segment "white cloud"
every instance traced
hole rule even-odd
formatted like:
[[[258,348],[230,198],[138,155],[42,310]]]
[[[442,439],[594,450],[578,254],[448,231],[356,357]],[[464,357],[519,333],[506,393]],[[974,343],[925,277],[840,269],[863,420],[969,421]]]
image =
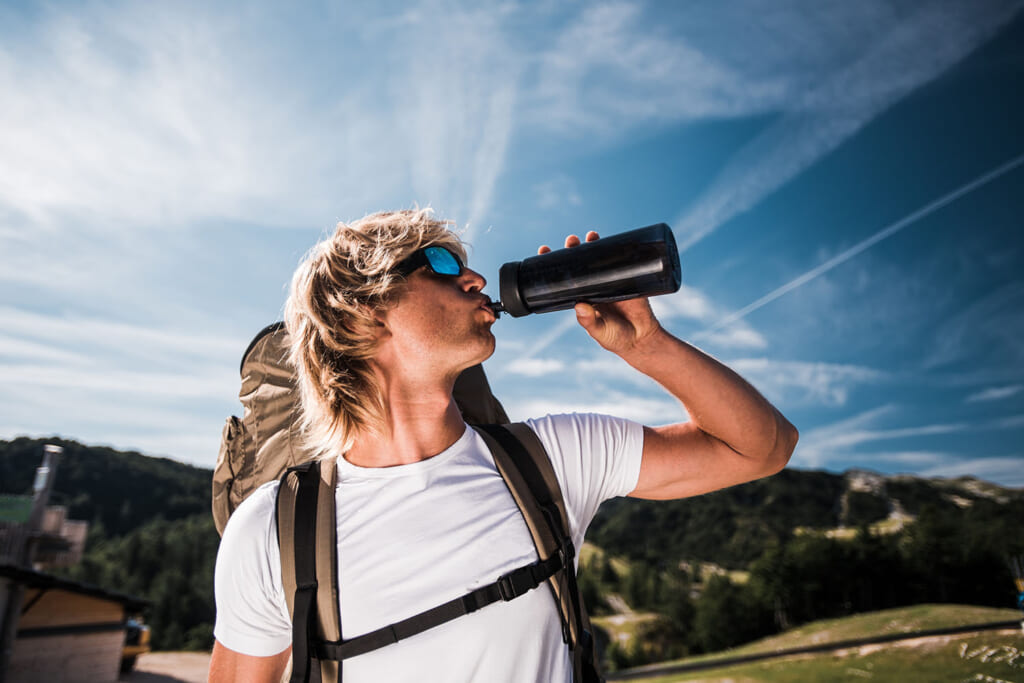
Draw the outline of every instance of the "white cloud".
[[[651,300],[652,308],[659,319],[666,320],[678,317],[704,322],[714,320],[719,314],[718,309],[703,292],[695,288],[683,284],[675,294],[656,297]]]
[[[180,398],[202,399],[210,396],[223,395],[239,382],[237,372],[229,366],[215,369],[190,368],[177,372],[157,372],[141,370],[123,370],[107,367],[91,369],[74,369],[66,367],[0,364],[7,390],[14,394],[22,393],[28,388],[46,389],[54,398],[62,391],[72,389],[83,389],[95,394],[114,394],[125,400]]]
[[[730,361],[729,365],[768,396],[780,403],[796,402],[841,406],[846,404],[851,390],[861,385],[878,383],[886,379],[886,374],[874,369],[860,366],[800,361],[778,361],[767,358],[747,358]]]
[[[163,221],[175,223],[199,216],[265,219],[269,210],[280,220],[283,206],[294,200],[290,192],[316,179],[315,169],[301,163],[315,158],[312,138],[295,134],[294,122],[307,120],[271,82],[262,93],[251,76],[253,48],[235,40],[223,19],[209,15],[201,21],[169,6],[101,8],[95,5],[73,13],[54,9],[40,14],[41,22],[29,28],[29,40],[10,43],[0,54],[0,90],[8,94],[0,114],[0,153],[7,161],[0,171],[0,200],[41,224],[53,226],[57,218],[69,214],[148,223]]]
[[[1024,425],[1024,415],[976,422],[955,422],[893,427],[883,426],[904,414],[905,410],[893,404],[887,404],[803,432],[793,459],[793,465],[812,467],[828,467],[853,460],[864,465],[889,470],[902,468],[926,476],[957,476],[967,474],[1013,486],[1020,485],[1022,476],[1012,471],[1010,464],[1015,462],[1015,458],[993,458],[966,456],[959,453],[923,449],[905,450],[863,450],[859,447],[881,442],[951,434],[977,433],[985,431],[1017,429]]]
[[[738,116],[778,104],[783,90],[772,80],[749,79],[708,52],[696,48],[685,38],[658,24],[658,18],[646,16],[640,3],[607,2],[584,5],[547,47],[543,47],[537,67],[539,78],[529,116],[530,124],[576,135],[587,133],[615,134],[618,128],[648,121],[662,122],[720,116]]]
[[[983,351],[987,359],[999,359],[1005,361],[1005,371],[1000,374],[1005,378],[1017,379],[1017,372],[1024,362],[1024,318],[1020,315],[1024,302],[1024,282],[1011,282],[974,301],[956,314],[947,318],[935,332],[933,348],[925,357],[922,364],[925,369],[935,369],[961,362],[971,354]]]
[[[725,311],[717,305],[703,292],[695,288],[683,285],[676,294],[651,298],[652,308],[659,320],[668,321],[678,318],[693,320],[706,324],[720,319],[725,315]],[[733,349],[741,348],[750,349],[764,349],[769,345],[764,336],[745,321],[739,320],[721,329],[683,335],[695,341],[707,342],[718,347]]]
[[[664,392],[655,381],[634,369],[619,357],[607,352],[600,352],[589,358],[581,359],[575,363],[575,369],[580,379],[585,382],[592,382],[596,379],[607,381],[616,381],[625,382],[635,387],[649,391],[658,392]]]
[[[28,36],[0,47],[0,90],[7,94],[0,116],[0,206],[54,230],[64,220],[101,223],[114,231],[131,225],[177,225],[208,218],[264,224],[322,226],[340,211],[346,219],[386,203],[397,193],[435,208],[463,223],[476,224],[488,211],[513,127],[519,77],[516,55],[509,47],[499,18],[484,10],[454,8],[421,14],[427,24],[408,22],[374,34],[364,28],[356,11],[335,18],[337,32],[322,31],[323,17],[293,12],[293,35],[311,39],[302,52],[286,53],[292,37],[282,37],[278,18],[264,8],[220,14],[211,6],[182,4],[151,7],[89,4],[72,9],[52,7],[21,28]],[[296,60],[307,51],[327,50],[328,63]]]
[[[560,372],[565,368],[565,364],[561,360],[555,359],[521,358],[514,361],[507,366],[507,372],[512,374],[523,375],[529,377],[542,377]]]
[[[937,424],[906,428],[873,430],[851,430],[832,435],[829,439],[825,440],[818,439],[815,443],[816,447],[832,449],[836,451],[849,449],[858,445],[883,440],[910,438],[965,432],[972,428],[967,423],[951,423],[949,424]]]
[[[247,341],[186,329],[166,329],[75,314],[52,316],[10,307],[0,307],[6,333],[0,337],[0,375],[4,378],[0,407],[4,425],[0,432],[4,438],[24,434],[47,435],[58,433],[89,443],[142,449],[151,454],[165,454],[206,466],[213,465],[222,421],[231,412],[239,412],[237,361]]]
[[[761,334],[744,322],[741,322],[720,330],[701,335],[700,339],[705,340],[719,347],[730,348],[763,349],[768,347],[768,342]]]
[[[122,322],[72,313],[65,315],[49,315],[0,305],[0,314],[8,342],[5,346],[11,354],[38,357],[62,358],[68,361],[79,361],[93,357],[69,349],[103,349],[122,360],[127,356],[156,359],[172,357],[177,361],[184,357],[201,358],[218,363],[226,359],[238,358],[245,347],[245,339]]]
[[[538,416],[571,412],[607,414],[629,419],[648,425],[670,424],[686,420],[687,416],[679,403],[670,398],[662,399],[655,399],[619,394],[609,393],[602,398],[595,400],[594,396],[567,396],[563,398],[535,398],[505,402],[509,415],[515,420]]]
[[[960,61],[1001,27],[1020,9],[1020,2],[978,2],[963,0],[922,5],[906,18],[876,25],[880,30],[851,61],[823,75],[813,87],[791,93],[792,99],[784,108],[787,113],[734,156],[695,205],[674,223],[682,252],[732,218],[746,211],[830,152],[895,103]]]
[[[542,209],[562,209],[581,206],[582,200],[574,180],[568,176],[561,174],[553,178],[535,185],[533,189],[538,207]]]
[[[925,476],[951,478],[966,476],[970,476],[989,481],[997,482],[1004,486],[1015,487],[1024,487],[1024,456],[1013,455],[1007,456],[960,459],[932,467],[921,473]]]
[[[956,460],[957,456],[945,452],[925,450],[905,450],[865,453],[857,453],[855,459],[859,467],[890,471],[915,472],[937,467]],[[825,452],[805,444],[802,437],[791,460],[791,466],[810,468],[834,468],[838,466],[846,467],[851,459],[850,453]]]
[[[1024,389],[1024,385],[1017,384],[1007,386],[993,387],[971,394],[965,400],[966,403],[997,401],[1006,399],[1016,395]]]
[[[997,418],[993,420],[983,423],[983,428],[989,429],[1000,430],[1004,429],[1011,430],[1024,427],[1024,415],[1016,415],[1002,418]]]

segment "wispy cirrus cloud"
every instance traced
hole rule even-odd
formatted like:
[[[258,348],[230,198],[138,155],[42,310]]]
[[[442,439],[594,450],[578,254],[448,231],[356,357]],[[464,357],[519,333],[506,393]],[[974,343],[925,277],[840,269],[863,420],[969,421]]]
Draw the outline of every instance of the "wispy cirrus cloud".
[[[971,403],[999,401],[1015,396],[1024,390],[1024,385],[1018,384],[1005,386],[991,387],[971,394],[965,400],[966,403]]]
[[[1017,379],[1017,372],[1024,363],[1024,317],[1019,314],[1024,308],[1024,282],[1009,282],[967,305],[956,314],[943,321],[935,333],[932,347],[921,364],[926,369],[939,369],[965,359],[983,348],[986,357],[1000,361],[1004,369],[1002,375],[1008,379]]]
[[[4,379],[0,400],[5,435],[49,435],[55,433],[92,442],[144,449],[151,453],[174,455],[190,462],[212,464],[219,432],[218,423],[234,409],[238,386],[237,362],[246,340],[186,329],[148,326],[80,314],[48,315],[0,305],[0,316],[6,328],[0,338],[0,374]]]
[[[537,204],[541,209],[557,209],[580,206],[583,201],[575,182],[568,175],[560,174],[551,179],[537,184],[533,188]]]
[[[318,25],[330,20],[301,10],[287,17],[296,33],[311,37],[310,50],[330,49],[331,76],[348,82],[350,87],[308,90],[325,66],[310,66],[285,53],[282,41],[264,41],[261,36],[278,35],[280,17],[265,9],[221,14],[211,7],[185,4],[155,8],[94,3],[71,9],[55,6],[22,20],[23,39],[6,41],[0,51],[0,88],[8,95],[0,115],[0,152],[8,162],[0,171],[0,204],[37,224],[51,225],[67,215],[90,216],[113,230],[121,222],[179,225],[197,219],[233,220],[260,224],[320,226],[332,216],[353,217],[399,192],[420,202],[472,224],[488,211],[513,126],[518,78],[515,54],[508,47],[500,20],[481,9],[455,7],[442,15],[430,12],[376,34],[356,31],[358,16],[334,17],[338,31],[352,39],[341,40]],[[365,59],[369,42],[386,58]]]
[[[891,426],[903,419],[908,411],[895,404],[886,404],[807,431],[802,434],[795,456],[795,464],[817,467],[853,460],[888,470],[898,467],[911,467],[916,471],[924,471],[928,477],[944,468],[942,476],[959,476],[952,472],[986,477],[982,470],[971,471],[970,466],[976,459],[976,454],[922,449],[910,450],[880,450],[869,446],[880,443],[953,434],[961,434],[1020,429],[1024,424],[1024,416],[1013,416],[972,421],[965,420],[906,426]]]
[[[703,291],[684,285],[677,293],[652,299],[652,307],[660,321],[669,321],[678,318],[699,322],[702,326],[709,325],[725,316],[725,310],[713,302]],[[764,336],[746,321],[740,321],[723,329],[716,329],[699,335],[691,334],[686,336],[719,348],[736,349],[734,348],[761,349],[766,348],[768,344]]]
[[[887,373],[871,368],[853,365],[800,361],[782,361],[765,358],[742,358],[729,361],[729,365],[772,398],[784,404],[815,404],[831,406],[842,406],[846,403],[852,390],[860,386],[882,383],[888,379]]]
[[[687,416],[680,404],[670,398],[652,398],[612,391],[602,391],[600,399],[595,399],[594,392],[576,392],[555,397],[516,399],[504,402],[510,417],[514,420],[541,415],[572,412],[608,414],[630,419],[648,425],[668,424],[686,420]]]
[[[585,5],[542,51],[537,67],[538,78],[528,119],[533,126],[565,132],[614,135],[618,128],[648,121],[663,122],[721,116],[737,116],[778,105],[783,91],[775,81],[747,78],[741,70],[730,67],[710,51],[694,47],[689,41],[669,32],[638,3],[606,2]]]
[[[565,363],[559,359],[547,358],[519,358],[508,364],[506,371],[510,374],[531,377],[539,377],[548,376],[562,371],[565,367]]]
[[[882,25],[876,39],[865,43],[866,50],[838,68],[822,75],[816,84],[797,93],[779,120],[739,151],[721,171],[700,199],[673,224],[678,228],[680,250],[686,250],[738,214],[743,213],[811,166],[895,103],[955,65],[1012,18],[1024,5],[1020,2],[979,2],[965,1],[922,4],[908,15]]]
[[[923,471],[923,476],[948,478],[970,476],[989,481],[1000,482],[1003,486],[1018,487],[1024,487],[1024,456],[1016,454],[1001,456],[989,456],[966,458],[951,458],[941,464],[937,464]]]

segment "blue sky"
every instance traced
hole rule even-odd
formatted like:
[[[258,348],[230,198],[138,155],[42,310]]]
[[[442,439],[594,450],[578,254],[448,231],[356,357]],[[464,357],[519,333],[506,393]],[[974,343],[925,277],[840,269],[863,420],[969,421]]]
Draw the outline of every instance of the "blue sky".
[[[682,250],[684,288],[654,303],[665,326],[738,369],[802,430],[794,466],[842,471],[851,467],[934,476],[971,475],[1019,488],[1024,480],[1024,2],[648,2],[192,3],[52,2],[2,5],[0,15],[0,437],[56,435],[213,466],[224,417],[238,411],[238,358],[255,332],[280,317],[288,278],[304,252],[336,223],[382,209],[429,205],[464,229],[474,267],[496,284],[497,268],[571,232],[613,233],[661,221],[672,225]],[[684,417],[672,398],[591,343],[567,312],[497,322],[498,351],[486,367],[513,419],[546,412],[598,410],[658,425]]]

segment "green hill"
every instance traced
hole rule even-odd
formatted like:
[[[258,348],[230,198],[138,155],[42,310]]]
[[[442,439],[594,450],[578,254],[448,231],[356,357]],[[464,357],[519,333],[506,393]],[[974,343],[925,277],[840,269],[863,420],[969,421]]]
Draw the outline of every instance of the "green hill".
[[[757,654],[778,652],[811,646],[937,629],[1019,620],[1020,611],[957,605],[919,605],[806,624],[800,628],[738,648],[710,655],[668,662],[612,676],[612,680],[642,680],[651,683],[676,683],[686,681],[753,681],[809,683],[868,679],[878,681],[909,681],[1018,680],[1024,670],[1024,641],[1019,628],[980,631],[916,638],[814,653],[784,656],[743,664],[711,666],[716,662]],[[663,674],[659,670],[676,666],[702,664],[709,667],[687,673]]]
[[[40,465],[43,445],[49,443],[64,447],[49,504],[68,506],[68,518],[88,521],[95,527],[99,524],[106,535],[120,536],[157,519],[173,521],[199,514],[211,514],[211,470],[191,466],[169,459],[146,456],[136,452],[124,452],[104,447],[85,446],[77,442],[58,438],[44,439],[17,438],[11,441],[0,440],[0,493],[30,494],[36,468]]]
[[[588,532],[588,540],[613,554],[656,563],[675,562],[681,558],[715,563],[728,568],[742,569],[774,545],[784,541],[798,531],[829,531],[873,526],[896,532],[926,509],[945,516],[965,515],[974,519],[979,527],[991,520],[1024,518],[1024,491],[999,487],[970,477],[949,480],[885,475],[853,469],[843,474],[787,469],[775,476],[691,499],[668,501],[611,500],[603,506]]]

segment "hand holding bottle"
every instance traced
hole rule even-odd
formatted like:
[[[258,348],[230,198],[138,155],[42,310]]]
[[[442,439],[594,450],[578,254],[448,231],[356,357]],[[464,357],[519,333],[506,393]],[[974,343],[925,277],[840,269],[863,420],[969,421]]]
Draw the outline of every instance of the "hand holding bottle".
[[[647,296],[600,304],[576,303],[575,310],[578,322],[598,344],[607,350],[621,355],[634,349],[650,336],[660,330],[660,324],[654,315]],[[577,235],[569,235],[565,241],[565,248],[574,248],[582,243]],[[590,230],[586,235],[586,242],[593,242],[599,239],[598,233]],[[545,245],[538,248],[538,256],[552,251],[549,246]]]

